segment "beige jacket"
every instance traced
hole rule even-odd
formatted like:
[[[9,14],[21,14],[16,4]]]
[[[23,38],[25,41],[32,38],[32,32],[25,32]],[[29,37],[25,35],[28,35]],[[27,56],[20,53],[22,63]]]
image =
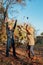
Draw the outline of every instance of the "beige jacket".
[[[28,41],[29,43],[27,44],[32,45],[36,44],[35,43],[34,36],[34,29],[31,27],[27,27],[28,32],[30,32],[30,35],[28,35],[29,40]]]

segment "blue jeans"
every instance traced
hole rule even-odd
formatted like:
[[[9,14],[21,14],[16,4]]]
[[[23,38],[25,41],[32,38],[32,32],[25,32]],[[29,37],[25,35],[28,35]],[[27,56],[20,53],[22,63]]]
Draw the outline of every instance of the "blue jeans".
[[[12,39],[10,38],[7,39],[6,51],[6,56],[9,56],[9,48],[11,44],[13,49],[13,54],[15,57],[15,43],[13,37]]]

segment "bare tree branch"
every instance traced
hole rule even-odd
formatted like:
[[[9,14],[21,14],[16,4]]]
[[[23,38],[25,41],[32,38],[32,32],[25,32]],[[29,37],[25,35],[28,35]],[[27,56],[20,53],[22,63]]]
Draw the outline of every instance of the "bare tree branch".
[[[12,5],[16,4],[17,3],[22,4],[20,5],[26,6],[26,2],[25,1],[27,0],[4,0],[3,6],[4,5],[5,5],[5,9],[6,7],[4,14],[6,18],[6,15],[8,11],[9,8],[9,10],[15,6],[12,7]],[[29,0],[29,1],[30,1],[31,0]]]

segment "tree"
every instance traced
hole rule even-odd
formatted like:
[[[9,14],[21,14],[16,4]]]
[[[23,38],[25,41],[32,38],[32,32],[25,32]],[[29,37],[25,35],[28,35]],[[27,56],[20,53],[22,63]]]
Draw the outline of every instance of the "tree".
[[[10,11],[10,9],[14,7],[15,6],[11,6],[17,4],[18,3],[23,5],[24,7],[26,4],[26,2],[25,3],[26,0],[3,0],[3,4],[5,7],[4,17],[4,21],[6,16],[7,16],[8,8]],[[27,1],[31,1],[32,0],[27,0]]]
[[[43,35],[43,32],[40,34]]]
[[[14,5],[18,3],[19,4],[22,6],[22,5],[25,6],[26,6],[26,1],[31,1],[29,0],[0,0],[0,1],[2,5],[2,9],[0,10],[1,12],[3,8],[4,10],[3,14],[4,13],[4,21],[6,17],[8,17],[8,9],[10,12],[11,8],[13,10]],[[3,24],[2,22],[0,23],[2,23],[1,26],[3,27],[2,29],[3,31],[3,28],[4,28],[3,25],[4,24],[5,24],[3,20]],[[14,10],[14,12],[11,12],[12,14],[17,11]],[[28,17],[27,18],[28,20]],[[1,27],[0,26],[0,28],[1,28]],[[2,32],[2,31],[1,31],[1,32]]]

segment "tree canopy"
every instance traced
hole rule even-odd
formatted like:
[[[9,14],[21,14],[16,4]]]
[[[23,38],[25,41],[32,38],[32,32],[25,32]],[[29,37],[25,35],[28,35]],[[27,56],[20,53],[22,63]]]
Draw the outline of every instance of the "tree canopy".
[[[15,11],[14,9],[14,5],[18,3],[19,4],[22,6],[22,5],[25,6],[26,6],[26,1],[32,1],[30,0],[3,0],[3,5],[5,8],[4,17],[5,15],[4,20],[6,16],[6,14],[8,11],[9,9],[11,11],[11,8],[13,12],[12,12],[10,13],[16,12],[18,10]],[[28,19],[28,18],[27,17],[27,19]],[[14,11],[13,11],[13,10],[14,10]]]
[[[40,34],[43,35],[43,32]]]

